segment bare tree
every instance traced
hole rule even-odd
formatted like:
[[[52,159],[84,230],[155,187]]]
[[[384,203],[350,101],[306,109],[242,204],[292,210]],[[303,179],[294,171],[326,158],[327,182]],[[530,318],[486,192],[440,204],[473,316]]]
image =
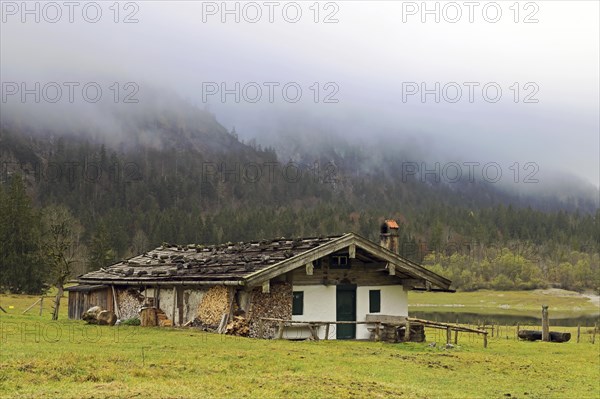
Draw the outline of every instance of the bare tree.
[[[44,209],[44,227],[43,250],[49,272],[49,282],[58,289],[54,302],[54,308],[52,319],[57,320],[59,315],[60,301],[63,295],[65,285],[72,274],[74,266],[78,261],[80,248],[79,239],[82,229],[78,222],[65,207],[53,207],[55,206]]]

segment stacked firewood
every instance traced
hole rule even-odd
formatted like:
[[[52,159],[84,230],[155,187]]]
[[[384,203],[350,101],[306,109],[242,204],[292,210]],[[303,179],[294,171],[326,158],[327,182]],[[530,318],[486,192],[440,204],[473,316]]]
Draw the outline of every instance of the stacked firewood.
[[[170,327],[174,324],[172,324],[172,320],[168,319],[167,314],[166,316],[165,312],[160,309],[157,309],[157,315],[158,325],[161,327]]]
[[[249,336],[254,337],[258,337],[260,328],[259,322],[261,317],[276,318],[287,320],[291,320],[292,306],[292,288],[291,284],[285,283],[274,283],[270,288],[270,293],[262,293],[262,288],[257,288],[252,291],[251,296],[250,308],[248,314],[248,318],[250,326]],[[268,338],[274,338],[278,327],[276,322],[263,322],[263,337]]]
[[[224,286],[216,286],[209,289],[203,296],[199,305],[198,312],[198,318],[206,325],[218,325],[221,321],[223,314],[229,314],[229,309],[231,298],[230,290]]]
[[[140,295],[132,290],[118,290],[117,293],[118,303],[120,318],[122,320],[138,317],[139,311],[142,305],[143,301],[143,296]]]
[[[234,316],[232,320],[227,325],[225,332],[225,334],[246,337],[250,334],[250,327],[247,319],[242,316]]]

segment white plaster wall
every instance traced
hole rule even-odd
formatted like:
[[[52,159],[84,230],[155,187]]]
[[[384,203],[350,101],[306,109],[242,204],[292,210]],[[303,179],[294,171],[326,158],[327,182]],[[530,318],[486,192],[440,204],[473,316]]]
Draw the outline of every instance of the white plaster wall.
[[[184,324],[190,320],[196,318],[198,312],[198,308],[203,296],[204,296],[205,292],[204,290],[192,289],[185,289],[183,295],[183,310],[184,314],[183,321]]]
[[[381,307],[380,312],[375,314],[398,316],[408,316],[408,293],[402,285],[387,285],[383,286],[357,286],[357,321],[365,321],[367,313],[369,315],[369,290],[380,290]],[[359,324],[356,330],[356,339],[366,339],[370,338],[370,334],[367,325]]]
[[[175,299],[173,293],[173,288],[161,288],[159,292],[159,298],[160,308],[166,315],[168,319],[172,320],[178,320],[173,318],[173,304]],[[177,314],[177,307],[174,312]]]
[[[197,316],[198,308],[202,298],[206,291],[202,289],[185,289],[183,292],[183,323],[185,324],[187,321],[192,320]],[[172,315],[174,298],[172,286],[167,288],[163,288],[159,290],[159,297],[160,307],[170,320],[179,321],[179,314],[178,307],[175,308],[175,319]],[[155,289],[151,287],[142,292],[142,296],[144,294],[151,299],[155,294]]]
[[[303,321],[336,321],[336,286],[313,285],[305,286],[293,285],[293,291],[304,291],[304,315],[292,315],[292,320]],[[402,285],[387,285],[383,286],[357,286],[357,302],[356,307],[357,321],[365,321],[369,310],[369,290],[381,290],[381,311],[376,314],[398,316],[408,316],[408,293]],[[284,337],[288,339],[302,339],[310,337],[307,327],[288,327],[284,332]],[[359,324],[356,328],[356,339],[370,339],[370,334],[367,325]],[[331,324],[329,334],[329,339],[336,339],[336,326]],[[322,340],[325,336],[325,326],[319,328],[318,335]]]
[[[304,291],[304,300],[303,315],[293,315],[291,320],[304,321],[336,321],[336,285],[327,286],[323,285],[309,285],[305,286],[299,285],[293,285],[293,291]],[[300,327],[298,328],[287,328],[284,332],[284,337],[290,339],[296,339],[307,338],[311,335],[306,327]],[[335,325],[330,325],[329,339],[335,339]],[[319,328],[318,333],[320,339],[325,339],[325,326]]]

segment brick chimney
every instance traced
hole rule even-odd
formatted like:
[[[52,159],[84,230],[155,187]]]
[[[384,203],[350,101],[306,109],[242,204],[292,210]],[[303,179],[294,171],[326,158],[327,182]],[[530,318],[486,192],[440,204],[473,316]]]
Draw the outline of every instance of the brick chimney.
[[[380,246],[381,246],[395,253],[399,253],[399,232],[398,234],[399,226],[395,220],[387,219],[382,224],[380,228]]]

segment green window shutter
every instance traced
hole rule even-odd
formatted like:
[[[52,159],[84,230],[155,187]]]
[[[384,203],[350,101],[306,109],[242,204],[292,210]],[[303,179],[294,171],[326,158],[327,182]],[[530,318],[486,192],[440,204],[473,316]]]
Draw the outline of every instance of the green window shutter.
[[[381,295],[380,290],[369,290],[369,312],[372,313],[379,313],[381,309]]]
[[[303,291],[294,291],[293,293],[292,314],[293,315],[303,315]]]

